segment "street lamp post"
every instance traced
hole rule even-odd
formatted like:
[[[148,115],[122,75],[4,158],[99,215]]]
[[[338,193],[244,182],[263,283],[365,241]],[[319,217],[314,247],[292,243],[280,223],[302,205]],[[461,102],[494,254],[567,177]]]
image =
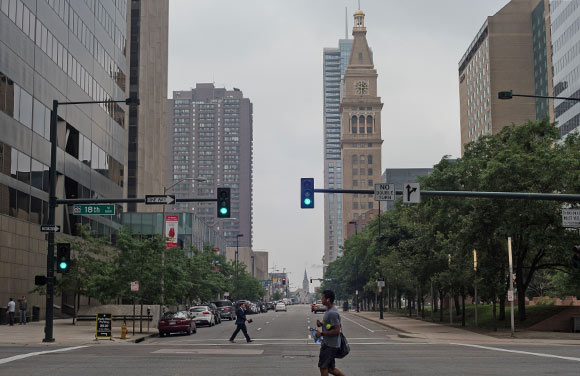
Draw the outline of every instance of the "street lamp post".
[[[359,312],[359,300],[358,281],[358,259],[356,254],[355,256],[355,304],[356,312]],[[356,221],[350,221],[349,224],[354,224],[355,230],[355,237],[358,233],[358,222]]]
[[[237,234],[236,237],[236,241],[235,262],[235,289],[236,299],[239,299],[238,292],[239,294],[238,287],[239,289],[238,281],[239,283],[238,276],[238,271],[239,255],[238,250],[239,252],[239,238],[245,236],[242,234]]]
[[[49,170],[49,212],[48,225],[55,227],[55,210],[57,205],[56,188],[56,176],[57,133],[58,111],[58,105],[65,105],[95,104],[106,103],[126,103],[127,105],[134,104],[139,105],[139,98],[128,98],[123,100],[89,101],[65,102],[60,102],[57,100],[53,100],[53,104],[50,122],[50,130],[51,156]],[[49,232],[47,238],[48,242],[47,257],[46,309],[45,314],[45,336],[42,342],[54,342],[53,333],[54,285],[55,280],[54,273],[54,256],[55,236],[55,232]]]

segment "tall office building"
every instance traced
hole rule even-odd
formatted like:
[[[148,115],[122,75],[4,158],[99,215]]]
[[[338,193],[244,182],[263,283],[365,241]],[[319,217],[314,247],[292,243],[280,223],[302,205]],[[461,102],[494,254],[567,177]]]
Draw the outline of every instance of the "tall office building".
[[[460,126],[462,154],[466,143],[476,140],[483,135],[499,133],[503,127],[513,124],[517,125],[547,116],[550,120],[554,119],[552,100],[516,97],[511,100],[498,100],[498,91],[512,90],[517,94],[553,95],[552,74],[551,70],[550,19],[549,5],[547,0],[512,0],[493,16],[488,17],[460,61],[458,69],[460,105]]]
[[[164,194],[165,170],[167,155],[166,149],[167,125],[168,37],[169,0],[129,0],[130,39],[128,44],[129,60],[129,91],[131,97],[139,97],[140,106],[129,106],[128,131],[126,198],[143,197],[148,194]],[[126,211],[133,212],[159,211],[159,206],[129,203]]]
[[[555,96],[580,98],[580,1],[550,1],[551,15],[551,26],[554,94]],[[571,132],[578,132],[580,121],[580,107],[577,101],[571,101],[555,100],[554,107],[555,119],[563,137]]]
[[[8,297],[24,295],[34,288],[34,275],[45,275],[47,245],[44,235],[40,233],[39,225],[48,221],[48,162],[50,158],[50,118],[52,102],[122,100],[129,96],[130,88],[128,69],[128,21],[140,23],[142,32],[149,24],[128,17],[127,0],[96,1],[42,0],[33,1],[0,0],[0,135],[0,255],[0,301],[7,301]],[[119,104],[61,105],[58,110],[57,133],[58,138],[56,196],[60,198],[94,198],[123,197],[127,170],[126,153],[128,136],[127,105]],[[115,216],[82,216],[73,214],[72,206],[58,205],[56,212],[56,222],[65,234],[75,234],[77,223],[88,224],[98,235],[109,236],[120,226],[119,205]],[[37,294],[30,294],[31,305],[44,306],[44,298]],[[132,64],[140,64],[140,69],[147,69],[148,60],[136,55]],[[141,106],[149,107],[149,115],[157,110],[149,102],[141,100]],[[167,34],[156,25],[155,33]],[[167,76],[166,69],[157,71],[159,75]],[[158,167],[152,174],[163,174]],[[161,53],[157,44],[155,53]]]
[[[231,218],[216,220],[217,211],[215,202],[180,203],[167,209],[175,211],[191,211],[220,230],[231,246],[236,244],[237,238],[239,247],[252,247],[252,216],[253,114],[252,104],[239,89],[227,90],[223,88],[217,88],[211,83],[200,83],[193,89],[186,91],[173,91],[173,98],[169,100],[168,152],[166,181],[168,186],[187,178],[172,189],[177,197],[211,198],[216,199],[216,187],[231,187]],[[238,239],[237,234],[244,235]]]
[[[339,109],[343,76],[348,63],[352,46],[352,39],[339,39],[339,48],[324,48],[323,53],[324,119],[324,188],[342,188],[342,167],[340,141],[340,113]],[[342,194],[324,194],[325,244],[323,263],[326,265],[341,256],[342,234]]]
[[[341,124],[341,154],[343,170],[342,189],[373,189],[375,183],[381,183],[381,149],[383,141],[381,137],[381,112],[383,104],[377,94],[377,73],[374,67],[372,54],[366,39],[366,28],[364,22],[365,15],[360,9],[354,13],[353,42],[349,62],[344,75],[344,94],[340,102]],[[343,195],[343,211],[342,224],[343,238],[347,233],[348,223],[364,215],[368,210],[377,208],[373,195],[350,195]]]

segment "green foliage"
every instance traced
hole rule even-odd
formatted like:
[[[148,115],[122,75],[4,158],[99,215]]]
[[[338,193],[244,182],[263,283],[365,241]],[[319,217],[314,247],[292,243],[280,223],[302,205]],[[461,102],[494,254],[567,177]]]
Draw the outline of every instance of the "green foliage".
[[[580,275],[570,269],[572,244],[580,244],[580,237],[577,232],[568,231],[561,226],[561,214],[562,202],[552,201],[501,199],[473,199],[423,196],[419,205],[404,205],[398,200],[394,208],[372,220],[363,231],[345,241],[342,256],[328,266],[322,288],[334,289],[339,299],[352,298],[356,289],[364,290],[362,298],[374,298],[376,291],[376,280],[381,276],[385,278],[388,295],[422,300],[433,289],[436,294],[466,295],[473,294],[473,285],[477,283],[479,296],[486,301],[502,301],[506,298],[508,282],[507,238],[511,236],[516,289],[518,293],[518,314],[521,321],[526,319],[525,297],[530,286],[533,293],[551,291],[560,295],[580,295]],[[453,161],[445,157],[435,166],[432,174],[420,179],[422,190],[564,193],[578,193],[580,186],[580,136],[571,133],[564,142],[559,140],[559,129],[545,120],[504,128],[499,134],[481,137],[477,142],[467,144],[463,158]],[[474,270],[473,249],[477,249],[477,274]],[[355,260],[358,261],[358,286],[355,277]],[[573,208],[578,203],[569,203]]]

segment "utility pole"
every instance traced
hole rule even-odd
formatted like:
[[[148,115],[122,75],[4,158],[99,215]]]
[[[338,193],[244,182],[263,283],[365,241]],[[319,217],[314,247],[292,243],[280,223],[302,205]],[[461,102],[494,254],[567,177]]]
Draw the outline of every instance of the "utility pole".
[[[510,289],[508,293],[508,300],[510,300],[510,306],[511,332],[511,336],[514,337],[515,335],[514,311],[514,297],[513,276],[512,253],[511,237],[508,237],[508,243],[509,265],[509,277]]]

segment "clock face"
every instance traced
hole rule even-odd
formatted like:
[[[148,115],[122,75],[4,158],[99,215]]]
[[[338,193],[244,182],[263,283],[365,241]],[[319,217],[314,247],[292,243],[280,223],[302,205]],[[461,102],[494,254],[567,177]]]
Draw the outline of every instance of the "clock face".
[[[367,95],[368,93],[369,85],[367,81],[361,80],[356,82],[355,83],[355,93],[358,95]]]

